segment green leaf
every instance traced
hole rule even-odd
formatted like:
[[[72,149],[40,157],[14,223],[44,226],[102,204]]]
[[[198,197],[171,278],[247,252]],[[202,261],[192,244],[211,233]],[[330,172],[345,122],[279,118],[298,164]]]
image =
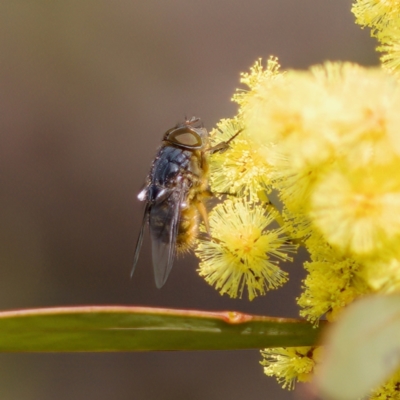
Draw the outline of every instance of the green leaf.
[[[376,296],[363,299],[352,305],[342,315],[339,322],[333,326],[328,334],[326,342],[327,346],[325,359],[322,364],[317,383],[322,394],[329,398],[341,400],[353,400],[368,394],[370,390],[376,388],[398,368],[400,363],[400,295],[391,295],[389,296]]]
[[[0,312],[0,352],[31,352],[120,351],[185,350],[224,350],[290,346],[306,346],[314,344],[321,330],[302,320],[265,317],[248,315],[236,312],[210,312],[139,307],[111,306],[85,306],[81,307],[66,307]]]

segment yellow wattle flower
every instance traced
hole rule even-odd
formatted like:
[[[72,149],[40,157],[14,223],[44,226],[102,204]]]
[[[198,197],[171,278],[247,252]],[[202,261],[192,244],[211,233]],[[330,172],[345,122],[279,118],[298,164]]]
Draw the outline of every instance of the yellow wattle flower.
[[[400,21],[400,2],[397,0],[356,0],[352,7],[352,11],[356,18],[356,22],[363,27],[367,27],[371,28],[371,36],[376,37],[382,45],[377,47],[378,51],[382,52],[381,61],[384,67],[398,78],[400,77],[400,35],[399,31]]]
[[[213,193],[233,194],[237,196],[249,196],[250,200],[257,201],[259,192],[270,191],[271,183],[269,177],[270,171],[270,167],[267,161],[257,147],[247,140],[245,128],[241,125],[240,119],[230,120],[226,119],[219,122],[216,129],[211,132],[212,145],[228,140],[240,131],[239,135],[232,141],[226,151],[214,153],[210,158],[210,185]]]
[[[376,49],[384,54],[380,58],[383,66],[398,79],[400,76],[400,33],[398,28],[400,24],[399,18],[395,27],[386,29],[380,36],[381,41],[381,45]]]
[[[385,384],[373,391],[368,400],[397,400],[399,397],[400,374],[400,370],[399,369]]]
[[[363,67],[349,63],[326,63],[306,71],[280,72],[278,61],[272,57],[264,69],[260,60],[241,79],[249,88],[235,94],[234,99],[240,106],[236,119],[221,121],[211,135],[212,144],[229,140],[238,130],[244,129],[224,152],[212,154],[210,158],[210,183],[214,194],[231,194],[235,196],[216,206],[210,214],[210,238],[204,231],[195,252],[200,259],[199,274],[219,291],[232,297],[241,297],[246,289],[250,300],[282,285],[287,279],[287,274],[279,268],[278,260],[292,261],[288,254],[296,249],[292,243],[303,243],[312,258],[304,266],[308,274],[303,283],[303,292],[297,300],[301,308],[300,315],[315,324],[324,316],[331,321],[336,320],[347,305],[365,294],[400,291],[400,207],[400,85],[393,76],[381,69]],[[283,386],[291,388],[296,380],[304,381],[309,378],[317,360],[315,348],[302,349],[270,349],[263,352],[265,373],[276,377]],[[388,32],[390,27],[377,18],[371,18]],[[374,6],[377,12],[384,2],[363,2]],[[391,13],[398,5],[389,1],[385,5]],[[275,207],[268,202],[274,198]]]
[[[383,29],[395,19],[399,17],[400,2],[397,0],[356,0],[352,7],[352,11],[356,18],[356,23],[360,25],[370,27],[376,29]]]
[[[315,187],[312,197],[310,214],[315,225],[323,234],[329,243],[338,247],[341,251],[356,255],[364,255],[379,252],[386,246],[393,242],[397,245],[399,241],[400,231],[400,181],[398,177],[400,162],[388,167],[378,167],[353,170],[345,165],[341,168],[332,169]]]
[[[260,364],[264,366],[264,373],[268,376],[275,376],[277,380],[282,386],[282,387],[290,390],[294,389],[296,381],[303,382],[307,382],[311,380],[311,375],[315,367],[316,362],[319,361],[320,357],[321,349],[314,347],[294,347],[290,348],[274,348],[262,350],[261,352],[263,359]]]
[[[278,264],[279,260],[290,261],[291,257],[287,254],[296,250],[296,246],[288,243],[283,228],[271,229],[270,225],[275,221],[275,213],[266,213],[264,207],[256,204],[249,203],[242,199],[228,199],[223,203],[216,206],[209,215],[211,238],[200,239],[195,253],[200,258],[199,273],[209,284],[214,285],[221,294],[227,294],[231,297],[242,297],[243,292],[246,287],[250,301],[260,295],[264,295],[268,290],[277,288],[287,281],[287,273],[281,270]]]
[[[280,66],[276,57],[270,57],[267,62],[266,68],[263,67],[262,63],[262,59],[258,59],[255,63],[250,69],[250,73],[242,73],[240,82],[248,86],[249,90],[238,89],[232,98],[233,101],[237,103],[242,107],[247,103],[248,99],[251,99],[257,90],[259,84],[263,82],[265,84],[273,84],[274,81],[281,78],[282,74],[279,70],[280,70]]]

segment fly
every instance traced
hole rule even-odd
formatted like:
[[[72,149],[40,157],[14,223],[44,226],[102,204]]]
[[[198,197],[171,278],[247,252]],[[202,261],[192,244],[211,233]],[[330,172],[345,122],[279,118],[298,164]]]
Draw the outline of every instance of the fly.
[[[131,277],[134,272],[138,261],[144,235],[145,225],[149,225],[152,247],[152,260],[156,285],[158,289],[164,285],[171,271],[176,254],[182,254],[192,249],[198,234],[199,221],[201,216],[208,232],[208,220],[204,201],[212,195],[208,187],[208,180],[209,166],[208,159],[210,154],[226,149],[230,141],[234,139],[241,131],[237,132],[232,138],[213,147],[209,147],[209,134],[202,124],[199,118],[194,117],[169,129],[164,135],[161,146],[152,164],[150,172],[146,180],[145,188],[138,194],[138,200],[146,202],[142,224],[136,246]]]

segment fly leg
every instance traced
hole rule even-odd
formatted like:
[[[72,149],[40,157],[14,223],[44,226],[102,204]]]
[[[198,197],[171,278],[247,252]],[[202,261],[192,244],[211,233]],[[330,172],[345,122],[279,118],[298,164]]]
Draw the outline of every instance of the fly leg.
[[[229,146],[230,142],[234,140],[243,130],[244,129],[240,129],[236,134],[232,136],[229,140],[221,142],[214,146],[208,149],[208,153],[209,151],[211,155],[217,152],[222,152],[226,150]]]

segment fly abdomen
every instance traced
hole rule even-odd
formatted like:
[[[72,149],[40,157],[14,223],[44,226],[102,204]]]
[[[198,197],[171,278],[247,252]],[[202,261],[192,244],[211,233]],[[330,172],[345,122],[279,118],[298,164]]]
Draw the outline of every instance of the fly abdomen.
[[[199,217],[199,213],[196,206],[192,205],[186,208],[181,211],[181,215],[178,227],[178,232],[176,245],[178,254],[184,253],[192,249],[194,245],[198,230]]]

